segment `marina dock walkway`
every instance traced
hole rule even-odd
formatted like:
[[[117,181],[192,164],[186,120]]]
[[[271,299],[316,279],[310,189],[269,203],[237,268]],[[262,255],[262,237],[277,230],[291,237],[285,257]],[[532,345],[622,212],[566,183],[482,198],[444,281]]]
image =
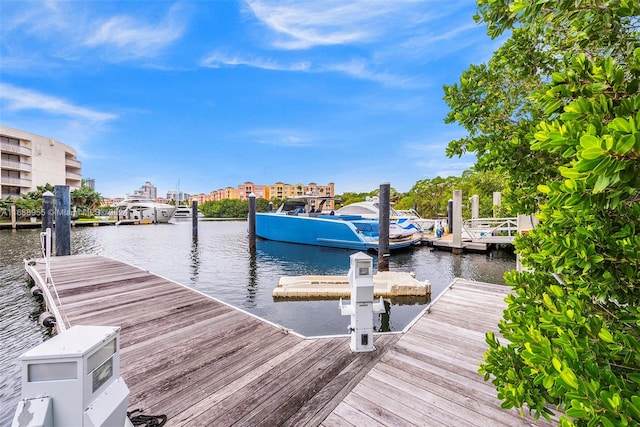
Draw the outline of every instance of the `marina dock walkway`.
[[[335,426],[364,425],[491,426],[552,425],[543,421],[519,417],[518,412],[502,410],[492,387],[476,371],[485,348],[483,332],[494,330],[504,306],[505,287],[457,280],[407,332],[375,335],[376,351],[369,353],[351,353],[348,336],[305,338],[186,287],[133,266],[105,257],[90,254],[51,258],[51,272],[59,297],[59,308],[67,325],[104,325],[121,327],[121,373],[131,392],[129,410],[141,408],[148,415],[167,414],[168,426],[285,425]],[[44,260],[26,268],[39,286],[43,286],[45,271]]]

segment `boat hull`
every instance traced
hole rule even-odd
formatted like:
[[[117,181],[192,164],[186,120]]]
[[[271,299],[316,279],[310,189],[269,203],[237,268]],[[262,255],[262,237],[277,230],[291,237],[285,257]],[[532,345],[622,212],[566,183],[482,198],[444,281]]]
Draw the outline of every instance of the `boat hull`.
[[[271,240],[292,243],[369,251],[378,251],[377,221],[364,219],[357,221],[351,221],[327,215],[316,216],[318,217],[290,215],[275,213],[256,213],[256,235],[261,238]],[[388,247],[392,250],[406,248],[419,243],[419,238],[407,238],[397,241],[390,241]]]

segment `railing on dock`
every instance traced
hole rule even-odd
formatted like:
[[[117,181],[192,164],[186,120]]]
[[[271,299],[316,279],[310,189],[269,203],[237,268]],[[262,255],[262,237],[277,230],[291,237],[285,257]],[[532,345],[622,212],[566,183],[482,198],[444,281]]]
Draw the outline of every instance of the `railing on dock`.
[[[474,241],[492,243],[512,243],[517,233],[518,229],[517,218],[478,218],[463,221],[462,229],[463,239],[470,239]]]
[[[41,245],[41,251],[45,264],[45,274],[44,283],[36,283],[35,286],[41,289],[47,311],[41,315],[41,323],[47,313],[51,313],[55,319],[55,327],[58,333],[64,332],[67,328],[62,315],[59,310],[62,305],[52,277],[50,264],[52,243],[51,233],[51,229],[47,228],[45,231],[40,233]],[[31,266],[35,265],[35,261],[25,261],[27,265]]]

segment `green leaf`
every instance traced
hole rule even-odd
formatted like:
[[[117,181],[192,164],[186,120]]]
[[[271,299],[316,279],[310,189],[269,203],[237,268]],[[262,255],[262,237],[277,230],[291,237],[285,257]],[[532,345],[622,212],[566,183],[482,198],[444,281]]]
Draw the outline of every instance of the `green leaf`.
[[[618,117],[613,120],[609,125],[609,129],[613,130],[613,131],[617,130],[626,133],[630,133],[633,131],[633,127],[632,127],[630,122],[625,119],[621,117]]]
[[[619,154],[626,154],[631,151],[635,144],[635,139],[634,135],[623,135],[618,142],[615,147],[615,152]]]
[[[549,137],[547,132],[539,131],[534,134],[534,138],[539,141],[545,141],[550,138]]]
[[[582,178],[583,174],[574,168],[564,167],[566,166],[562,166],[558,168],[560,172],[563,177],[571,179]]]
[[[608,343],[613,343],[614,341],[613,337],[610,332],[606,329],[601,329],[599,333],[598,332],[598,337],[604,341]]]
[[[601,148],[600,139],[592,135],[586,134],[580,138],[580,144],[583,148],[587,149],[596,147]]]
[[[547,194],[550,192],[550,188],[546,185],[542,185],[542,184],[537,186],[537,190],[542,193]]]
[[[578,385],[577,378],[571,369],[567,368],[564,368],[560,373],[560,378],[570,387],[574,389],[578,389]]]
[[[564,293],[561,287],[556,285],[551,285],[549,288],[550,291],[557,297],[561,297],[565,294]]]
[[[572,408],[567,409],[566,414],[568,416],[572,418],[579,419],[587,418],[587,412],[582,409],[580,409],[572,407]]]
[[[587,160],[592,160],[602,156],[604,152],[604,150],[598,146],[599,147],[592,147],[584,149],[581,153],[581,157]]]
[[[610,177],[604,175],[600,175],[597,180],[593,190],[593,193],[599,193],[606,189],[610,182]]]

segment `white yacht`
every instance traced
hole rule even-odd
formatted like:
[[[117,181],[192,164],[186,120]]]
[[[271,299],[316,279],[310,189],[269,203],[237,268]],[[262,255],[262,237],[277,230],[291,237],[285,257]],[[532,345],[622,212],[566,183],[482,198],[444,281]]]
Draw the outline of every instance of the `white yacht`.
[[[397,210],[390,206],[390,220],[404,228],[408,228],[411,224],[423,232],[427,232],[433,228],[435,221],[434,219],[421,218],[415,210]],[[340,208],[334,213],[337,215],[358,215],[367,218],[378,219],[379,215],[379,199],[376,195],[372,197],[367,197],[365,201],[353,203]]]
[[[175,206],[163,203],[159,203],[151,199],[135,197],[131,197],[124,200],[116,205],[117,221],[138,221],[142,223],[168,223],[176,208]]]
[[[192,208],[188,206],[178,206],[175,210],[171,218],[171,222],[191,222],[192,218],[193,218],[192,213]],[[197,215],[198,219],[203,218],[204,214],[198,211]]]

